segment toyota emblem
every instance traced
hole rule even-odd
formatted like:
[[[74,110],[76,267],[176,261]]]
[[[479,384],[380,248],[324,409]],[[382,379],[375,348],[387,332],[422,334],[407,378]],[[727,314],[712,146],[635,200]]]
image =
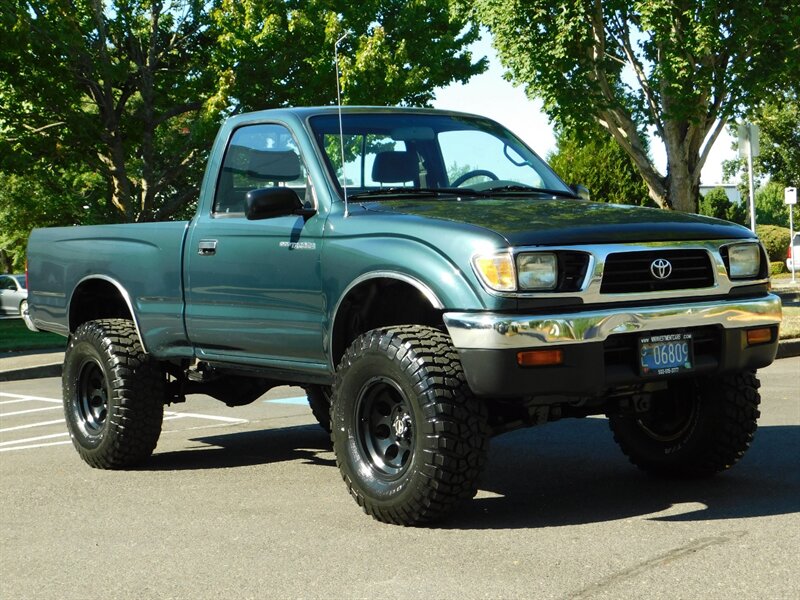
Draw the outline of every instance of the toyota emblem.
[[[668,260],[661,258],[655,260],[651,263],[650,270],[654,278],[661,280],[667,279],[672,274],[672,265]]]

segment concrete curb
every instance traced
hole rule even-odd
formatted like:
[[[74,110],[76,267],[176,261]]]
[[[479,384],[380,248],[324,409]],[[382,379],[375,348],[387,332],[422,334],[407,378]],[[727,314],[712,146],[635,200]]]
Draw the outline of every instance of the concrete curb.
[[[0,371],[0,382],[5,382],[54,377],[60,377],[62,372],[62,363],[54,363],[50,364]]]
[[[797,338],[793,339],[780,340],[778,350],[776,355],[776,359],[786,358],[800,356],[800,339]]]

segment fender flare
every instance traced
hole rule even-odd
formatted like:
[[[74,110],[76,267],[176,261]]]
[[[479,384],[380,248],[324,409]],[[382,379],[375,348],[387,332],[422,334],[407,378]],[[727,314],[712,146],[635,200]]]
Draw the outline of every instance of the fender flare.
[[[118,281],[111,277],[100,274],[93,274],[84,277],[78,281],[74,287],[67,306],[67,316],[68,322],[71,318],[72,302],[75,296],[76,291],[85,283],[89,281],[98,280],[104,281],[111,284],[116,288],[126,305],[130,314],[141,346],[144,353],[148,354],[144,339],[142,335],[139,320],[133,306],[130,294]],[[72,330],[71,323],[69,323],[70,333]]]

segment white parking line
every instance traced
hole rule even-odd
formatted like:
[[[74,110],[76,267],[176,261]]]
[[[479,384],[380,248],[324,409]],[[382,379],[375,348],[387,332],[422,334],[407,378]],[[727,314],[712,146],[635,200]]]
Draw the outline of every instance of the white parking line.
[[[41,448],[45,447],[71,444],[71,440],[45,441],[61,437],[68,437],[69,433],[65,431],[58,433],[0,442],[0,452]],[[4,392],[0,392],[0,396],[9,399],[0,401],[0,406],[29,402],[47,402],[57,406],[50,406],[16,411],[0,414],[0,418],[10,417],[52,410],[61,410],[62,401],[58,399]],[[215,422],[222,424],[241,424],[248,423],[248,419],[203,414],[199,413],[164,411],[164,421],[183,419],[196,419]],[[52,420],[0,428],[0,434],[38,427],[58,425],[66,422],[62,419]],[[164,433],[176,433],[179,431],[164,431]],[[204,425],[201,427],[208,427],[214,425]],[[187,429],[196,429],[196,427],[190,427]]]
[[[69,432],[61,432],[61,433],[39,436],[28,438],[3,442],[0,442],[0,447],[4,447],[14,445],[54,438],[60,437],[69,436]]]
[[[0,401],[0,406],[11,404],[29,402],[33,401],[33,399],[26,397],[22,398],[9,400]]]
[[[211,420],[232,423],[246,423],[249,422],[245,419],[228,417],[216,416],[185,412],[178,413],[166,412],[164,413],[171,418],[194,418]]]
[[[71,444],[71,440],[65,440],[67,441],[48,442],[50,443],[37,444],[0,448],[0,453],[4,452],[8,452],[18,450],[33,449],[52,446]]]
[[[5,428],[0,429],[0,433],[2,433],[35,427],[51,425],[63,423],[65,422],[64,419],[59,419],[57,420],[47,421]]]
[[[0,413],[0,418],[32,413],[53,410],[59,410],[62,408],[59,406],[50,406],[52,407],[39,408],[13,412],[7,413]]]
[[[29,395],[24,395],[2,392],[0,392],[0,397],[5,397],[17,399],[24,401],[25,400],[35,400],[53,403],[61,404],[62,400],[58,399],[48,398]]]

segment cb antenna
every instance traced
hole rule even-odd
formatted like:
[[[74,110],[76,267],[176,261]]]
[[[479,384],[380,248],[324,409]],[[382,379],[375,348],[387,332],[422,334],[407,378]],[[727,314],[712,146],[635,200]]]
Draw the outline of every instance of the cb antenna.
[[[345,31],[343,35],[335,42],[334,50],[336,77],[337,100],[340,142],[342,165],[342,184],[345,209],[344,214],[345,218],[349,216],[348,203],[347,180],[345,170],[345,157],[343,131],[342,118],[342,105],[341,100],[340,77],[338,50],[339,45],[346,39],[350,32]]]

